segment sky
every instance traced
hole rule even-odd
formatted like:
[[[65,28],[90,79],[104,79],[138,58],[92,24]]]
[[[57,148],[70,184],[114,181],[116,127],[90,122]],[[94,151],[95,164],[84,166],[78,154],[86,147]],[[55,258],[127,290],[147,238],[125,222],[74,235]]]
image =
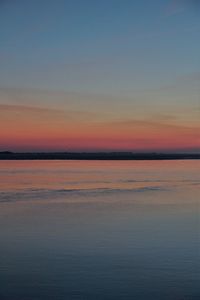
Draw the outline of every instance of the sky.
[[[143,151],[183,151],[196,152],[200,150],[200,0],[100,0],[0,0],[0,151],[8,150],[13,151]]]

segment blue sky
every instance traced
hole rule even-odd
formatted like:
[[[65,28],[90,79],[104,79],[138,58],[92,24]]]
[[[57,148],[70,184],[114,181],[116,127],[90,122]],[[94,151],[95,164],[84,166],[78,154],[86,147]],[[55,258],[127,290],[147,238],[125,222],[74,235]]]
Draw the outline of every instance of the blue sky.
[[[1,85],[6,86],[41,88],[50,89],[48,88],[76,91],[116,93],[135,89],[156,88],[170,83],[178,77],[199,71],[199,65],[198,58],[200,50],[199,35],[200,24],[199,15],[191,7],[184,10],[170,11],[170,2],[165,0],[153,1],[121,1],[117,0],[101,1],[88,0],[58,1],[47,0],[24,1],[2,1],[0,18],[1,50],[2,65],[0,73]]]

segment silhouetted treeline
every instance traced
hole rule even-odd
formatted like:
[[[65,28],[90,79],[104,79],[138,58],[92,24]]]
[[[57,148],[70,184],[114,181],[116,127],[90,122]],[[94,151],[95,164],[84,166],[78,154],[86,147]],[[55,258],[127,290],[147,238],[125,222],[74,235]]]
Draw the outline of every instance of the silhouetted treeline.
[[[83,153],[69,152],[54,152],[48,153],[36,152],[18,153],[7,151],[3,151],[5,152],[0,152],[0,160],[173,160],[180,159],[178,160],[185,159],[200,159],[200,153],[161,153],[143,153],[121,152],[101,152],[89,153],[81,152]]]

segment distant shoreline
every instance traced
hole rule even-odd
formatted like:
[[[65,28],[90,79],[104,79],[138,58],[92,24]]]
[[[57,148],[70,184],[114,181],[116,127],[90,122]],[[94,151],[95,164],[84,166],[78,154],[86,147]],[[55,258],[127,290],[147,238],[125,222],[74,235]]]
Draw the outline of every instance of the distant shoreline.
[[[49,152],[51,153],[43,152],[35,152],[19,153],[13,152],[5,151],[0,153],[0,160],[189,160],[200,159],[200,153],[143,153],[121,152],[95,152],[91,153],[85,152],[78,153],[74,152]]]

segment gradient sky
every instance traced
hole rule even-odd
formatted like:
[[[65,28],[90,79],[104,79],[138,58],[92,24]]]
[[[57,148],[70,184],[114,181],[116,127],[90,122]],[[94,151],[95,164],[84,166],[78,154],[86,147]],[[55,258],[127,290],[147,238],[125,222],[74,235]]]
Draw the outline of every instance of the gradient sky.
[[[200,1],[168,0],[100,0],[0,0],[0,150],[27,151],[61,151],[65,150],[88,151],[104,150],[161,151],[200,151]]]

